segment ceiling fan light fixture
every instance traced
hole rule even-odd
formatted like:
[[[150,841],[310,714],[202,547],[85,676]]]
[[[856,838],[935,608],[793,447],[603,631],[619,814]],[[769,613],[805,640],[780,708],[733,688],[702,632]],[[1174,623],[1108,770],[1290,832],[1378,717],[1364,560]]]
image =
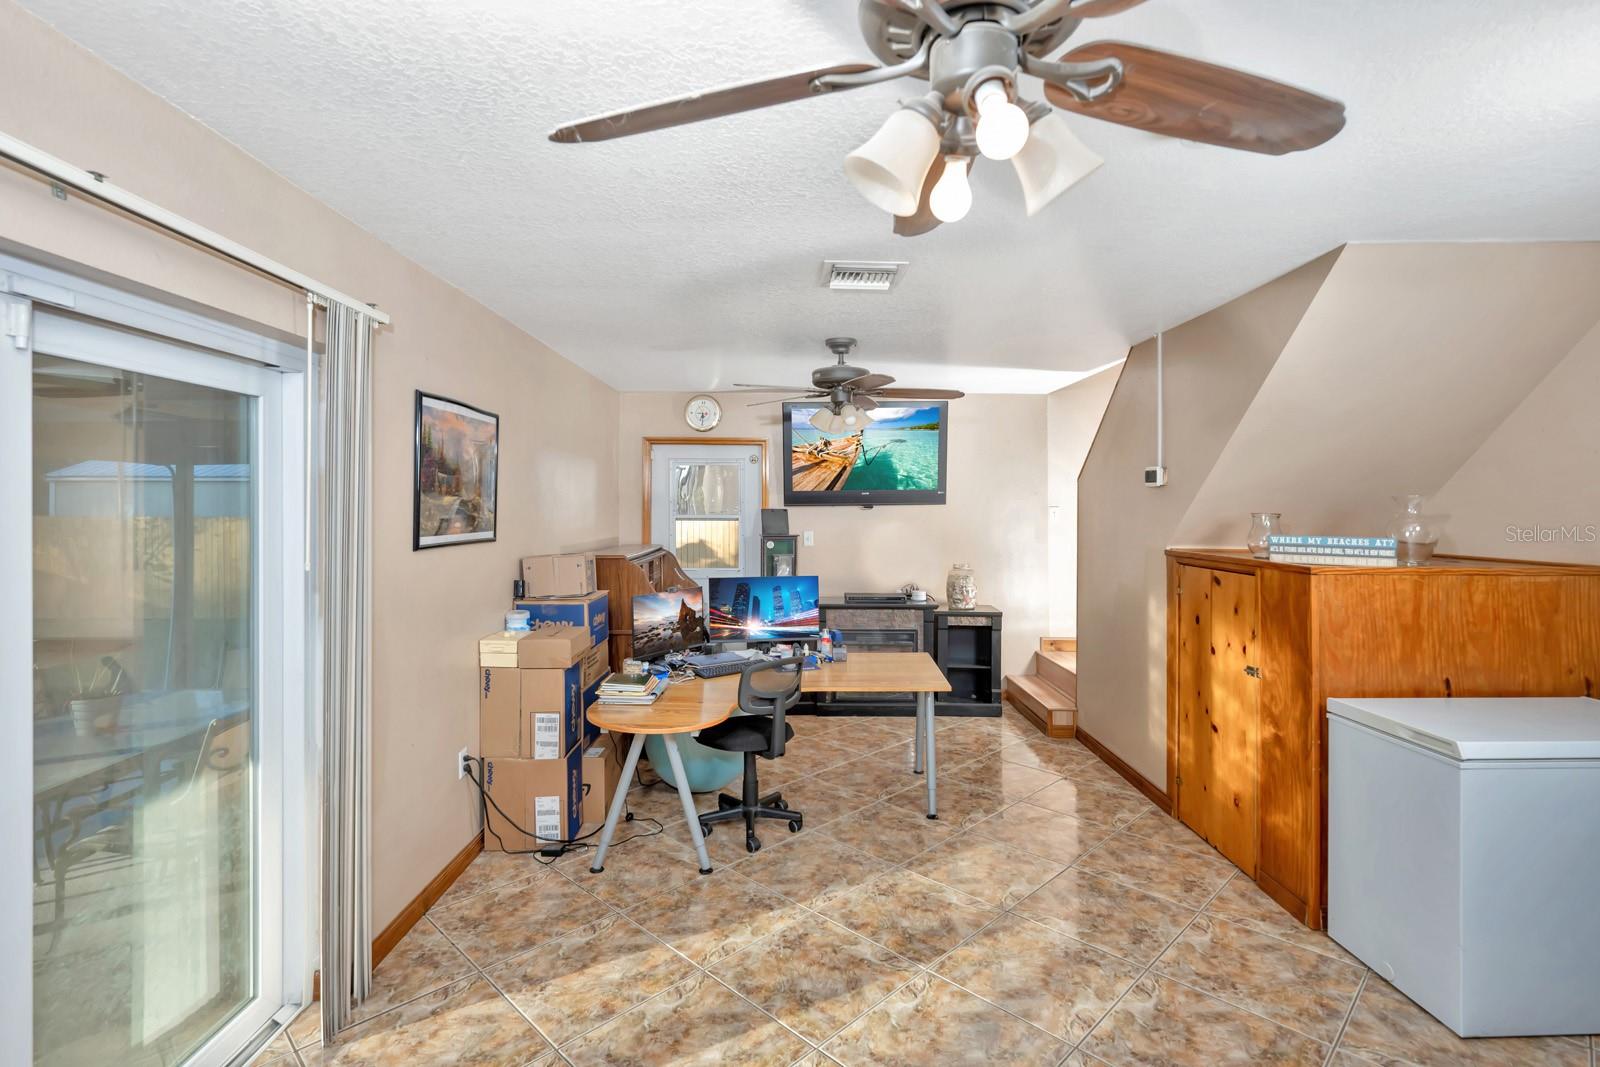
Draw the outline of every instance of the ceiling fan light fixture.
[[[844,167],[846,176],[860,193],[875,206],[896,215],[906,216],[916,213],[922,185],[929,168],[939,151],[941,136],[937,127],[922,111],[911,107],[903,107],[894,111],[873,136],[845,158]]]
[[[839,416],[847,428],[853,429],[859,426],[862,420],[862,412],[855,405],[847,403],[840,407]]]
[[[834,412],[827,406],[818,409],[810,419],[810,426],[822,433],[831,435],[846,432],[846,423],[843,416]]]
[[[1036,121],[1026,145],[1011,160],[1023,190],[1026,214],[1031,217],[1061,194],[1101,166],[1103,160],[1079,139],[1059,113],[1051,111]]]
[[[1030,126],[1026,112],[1011,100],[1007,85],[1002,79],[994,78],[980,84],[971,97],[977,115],[975,138],[979,152],[987,158],[999,161],[1012,158],[1025,147],[1030,135]]]
[[[929,211],[943,223],[952,223],[960,220],[968,214],[972,204],[972,193],[967,174],[968,160],[961,155],[946,156],[944,172],[929,194]]]

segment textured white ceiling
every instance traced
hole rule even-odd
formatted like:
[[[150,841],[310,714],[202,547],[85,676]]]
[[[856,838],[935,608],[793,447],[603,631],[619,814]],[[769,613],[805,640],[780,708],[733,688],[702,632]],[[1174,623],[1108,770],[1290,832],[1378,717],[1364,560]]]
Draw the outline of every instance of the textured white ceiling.
[[[620,389],[701,389],[742,381],[801,381],[827,358],[819,340],[838,333],[862,338],[856,363],[897,375],[903,383],[997,392],[1048,390],[1122,356],[1129,343],[1208,309],[1346,241],[1600,238],[1600,6],[1593,0],[1410,0],[1209,0],[1204,5],[1155,0],[1118,17],[1086,21],[1074,40],[1126,39],[1256,71],[1343,99],[1349,127],[1326,147],[1278,159],[1182,143],[1079,117],[1067,118],[1107,165],[1031,221],[1008,164],[981,163],[974,177],[976,204],[966,221],[905,240],[844,181],[841,159],[922,83],[903,81],[619,141],[555,146],[545,135],[560,122],[709,86],[870,56],[858,34],[854,0],[606,0],[588,3],[517,0],[224,0],[22,0],[27,8],[334,207]],[[828,292],[817,284],[823,258],[910,260],[904,280],[890,295]]]

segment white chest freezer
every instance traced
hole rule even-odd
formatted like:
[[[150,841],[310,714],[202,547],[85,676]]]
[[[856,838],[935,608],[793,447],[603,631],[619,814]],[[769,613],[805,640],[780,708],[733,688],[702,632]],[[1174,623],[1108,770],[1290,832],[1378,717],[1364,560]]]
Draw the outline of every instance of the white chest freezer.
[[[1335,940],[1462,1037],[1600,1033],[1600,700],[1584,698],[1456,698],[1452,699],[1331,699],[1328,704],[1328,929]]]

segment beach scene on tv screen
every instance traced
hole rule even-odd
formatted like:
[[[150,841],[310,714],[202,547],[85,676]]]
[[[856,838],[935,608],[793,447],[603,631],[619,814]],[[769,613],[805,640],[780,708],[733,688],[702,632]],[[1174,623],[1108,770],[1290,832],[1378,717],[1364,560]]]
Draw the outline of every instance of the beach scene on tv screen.
[[[888,491],[936,491],[939,487],[939,449],[943,410],[937,406],[907,407],[880,407],[868,413],[864,426],[850,433],[825,434],[809,424],[818,408],[797,406],[791,409],[791,435],[789,443],[793,491],[801,492],[869,490]]]

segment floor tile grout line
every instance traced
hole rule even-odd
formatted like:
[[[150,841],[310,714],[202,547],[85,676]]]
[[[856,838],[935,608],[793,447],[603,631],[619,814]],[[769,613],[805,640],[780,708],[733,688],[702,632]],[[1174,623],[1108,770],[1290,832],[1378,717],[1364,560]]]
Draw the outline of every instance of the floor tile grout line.
[[[1365,970],[1360,979],[1355,993],[1344,1015],[1334,1039],[1330,1044],[1328,1053],[1324,1060],[1325,1067],[1329,1067],[1333,1062],[1339,1051],[1346,1031],[1364,992],[1371,974],[1370,970]]]

